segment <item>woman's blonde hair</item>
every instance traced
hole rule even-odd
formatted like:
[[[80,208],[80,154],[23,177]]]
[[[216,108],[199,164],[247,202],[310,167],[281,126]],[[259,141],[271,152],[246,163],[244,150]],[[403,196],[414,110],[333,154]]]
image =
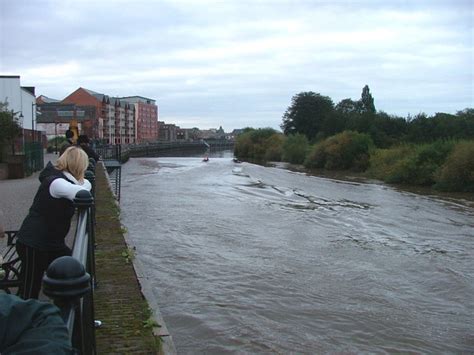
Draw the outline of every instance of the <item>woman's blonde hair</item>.
[[[56,168],[62,171],[67,171],[73,175],[78,181],[82,182],[84,179],[84,174],[89,164],[88,156],[83,149],[77,146],[69,146],[64,152],[58,159],[55,164]]]

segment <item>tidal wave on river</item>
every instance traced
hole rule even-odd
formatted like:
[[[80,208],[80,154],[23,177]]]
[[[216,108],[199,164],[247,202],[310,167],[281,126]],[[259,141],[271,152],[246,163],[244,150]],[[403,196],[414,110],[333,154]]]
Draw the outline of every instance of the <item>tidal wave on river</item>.
[[[296,353],[351,352],[391,353],[396,352],[445,353],[474,352],[474,272],[472,267],[474,234],[474,207],[462,202],[448,201],[396,190],[381,184],[345,182],[246,163],[237,164],[228,156],[204,162],[199,158],[132,158],[122,169],[122,219],[153,289],[162,313],[180,354],[265,353]]]

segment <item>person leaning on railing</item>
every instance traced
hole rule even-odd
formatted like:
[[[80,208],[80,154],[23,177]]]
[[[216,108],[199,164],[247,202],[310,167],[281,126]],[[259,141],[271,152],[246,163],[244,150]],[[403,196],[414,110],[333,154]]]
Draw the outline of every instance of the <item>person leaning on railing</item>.
[[[60,156],[53,166],[50,161],[40,174],[39,179],[41,183],[28,214],[21,226],[17,234],[16,248],[21,261],[20,276],[21,284],[19,288],[20,295],[25,299],[32,298],[38,298],[43,274],[51,262],[60,256],[71,255],[71,249],[65,245],[65,238],[69,231],[72,217],[75,211],[73,201],[78,191],[83,190],[91,191],[91,183],[83,177],[89,163],[87,155],[79,146],[71,146]]]

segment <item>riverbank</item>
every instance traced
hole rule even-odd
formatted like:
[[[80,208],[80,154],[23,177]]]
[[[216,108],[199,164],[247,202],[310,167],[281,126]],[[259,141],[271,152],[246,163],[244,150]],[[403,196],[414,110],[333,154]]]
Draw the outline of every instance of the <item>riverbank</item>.
[[[356,183],[372,183],[389,186],[399,191],[407,192],[427,196],[431,196],[442,199],[449,200],[456,200],[460,202],[464,201],[465,206],[474,206],[474,194],[467,192],[446,192],[437,190],[432,187],[408,185],[409,184],[389,184],[379,180],[368,178],[364,172],[343,171],[322,169],[308,169],[304,166],[285,162],[269,162],[264,164],[257,164],[270,167],[280,168],[313,176]]]
[[[126,230],[121,226],[119,208],[113,195],[105,170],[102,165],[98,164],[96,170],[96,263],[96,274],[98,285],[94,295],[95,319],[102,321],[102,326],[96,330],[97,352],[101,354],[123,353],[144,354],[171,354],[175,353],[171,338],[160,315],[154,299],[145,299],[144,295],[147,291],[146,280],[139,280],[140,266],[134,258],[134,249],[127,244],[124,235]]]

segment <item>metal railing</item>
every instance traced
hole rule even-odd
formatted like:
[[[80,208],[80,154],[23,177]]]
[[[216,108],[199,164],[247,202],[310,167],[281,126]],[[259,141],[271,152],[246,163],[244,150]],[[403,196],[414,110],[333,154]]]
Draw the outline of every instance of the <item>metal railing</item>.
[[[95,223],[94,198],[90,192],[84,190],[77,192],[74,204],[78,211],[76,229],[72,256],[65,256],[54,260],[48,268],[43,280],[43,293],[54,301],[61,310],[61,314],[70,334],[72,345],[82,354],[96,354],[95,327],[93,295],[96,283],[95,276]],[[92,178],[93,174],[90,170],[87,177]]]
[[[95,165],[91,161],[85,177],[91,182],[92,187],[91,192],[84,190],[79,191],[76,195],[74,202],[77,212],[77,220],[72,251],[72,256],[66,256],[55,259],[48,268],[43,280],[43,293],[54,301],[56,305],[60,308],[62,317],[68,329],[73,347],[77,349],[81,355],[96,354],[94,307],[93,298],[96,284],[95,269],[95,207],[94,203],[95,187]],[[9,293],[17,294],[20,282],[19,273],[21,262],[15,249],[16,231],[6,231],[8,237],[7,245],[3,252],[0,268],[0,288]]]
[[[25,160],[24,164],[25,174],[28,176],[34,172],[42,170],[44,166],[43,148],[41,142],[25,142],[24,149],[25,156]]]

